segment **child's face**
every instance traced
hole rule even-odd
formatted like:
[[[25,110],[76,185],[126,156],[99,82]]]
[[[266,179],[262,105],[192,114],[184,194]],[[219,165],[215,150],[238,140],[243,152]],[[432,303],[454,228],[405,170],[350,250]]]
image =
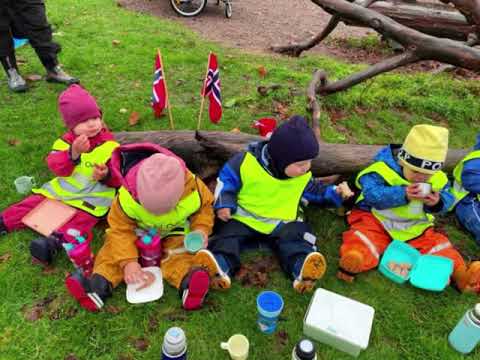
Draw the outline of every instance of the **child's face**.
[[[433,174],[427,174],[418,172],[411,169],[405,166],[404,168],[403,166],[403,174],[406,180],[407,180],[412,183],[424,183],[428,181],[432,175]]]
[[[311,164],[312,160],[303,160],[305,161],[301,161],[293,163],[289,165],[285,168],[285,174],[289,177],[297,177],[303,175],[309,171],[311,167]]]
[[[90,138],[95,136],[100,132],[103,127],[103,121],[99,118],[93,118],[76,125],[73,129],[73,133],[78,136],[83,135],[85,135]]]

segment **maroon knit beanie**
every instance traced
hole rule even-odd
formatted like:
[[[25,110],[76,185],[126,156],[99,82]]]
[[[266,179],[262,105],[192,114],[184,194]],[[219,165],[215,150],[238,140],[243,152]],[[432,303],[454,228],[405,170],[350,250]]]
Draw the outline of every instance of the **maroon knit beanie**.
[[[98,106],[94,97],[79,85],[75,84],[68,87],[65,91],[60,94],[58,102],[59,109],[66,127],[70,130],[79,124],[90,119],[97,118],[101,118],[102,115],[101,110]]]

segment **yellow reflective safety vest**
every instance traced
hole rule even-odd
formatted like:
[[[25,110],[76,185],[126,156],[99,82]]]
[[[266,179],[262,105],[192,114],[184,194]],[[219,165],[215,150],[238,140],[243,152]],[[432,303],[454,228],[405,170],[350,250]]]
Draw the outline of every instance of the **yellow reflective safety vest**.
[[[110,159],[113,152],[119,145],[116,141],[107,141],[96,147],[90,152],[81,154],[80,159],[80,163],[76,165],[71,175],[67,177],[57,177],[46,183],[40,188],[31,190],[33,193],[40,194],[48,198],[59,200],[73,207],[77,208],[97,217],[102,217],[108,212],[116,193],[116,189],[107,186],[93,179],[94,164],[104,164]],[[69,149],[70,145],[62,139],[58,139],[53,145],[52,150],[57,151],[64,151]]]
[[[305,188],[313,175],[310,172],[298,177],[280,180],[272,176],[260,165],[255,157],[251,153],[247,152],[243,161],[240,167],[240,175],[242,183],[242,188],[238,194],[237,203],[237,210],[231,217],[249,226],[259,232],[266,234],[270,234],[280,222],[290,222],[297,219],[298,210],[301,198]]]
[[[453,186],[451,189],[451,193],[455,196],[455,201],[451,209],[466,196],[470,193],[463,187],[462,180],[462,174],[465,162],[471,160],[480,158],[480,150],[477,150],[470,153],[458,163],[453,172],[454,182]],[[480,199],[480,194],[477,194],[477,199]]]
[[[433,226],[434,216],[424,211],[423,201],[410,201],[408,204],[393,208],[380,210],[373,208],[371,210],[372,214],[381,222],[385,229],[394,240],[405,241],[411,240],[423,234],[424,231]],[[359,180],[363,175],[370,173],[375,173],[381,176],[389,186],[407,186],[412,184],[383,162],[376,162],[359,173],[356,179],[356,185],[360,190],[362,187]],[[434,173],[428,181],[432,186],[432,190],[436,192],[440,191],[449,182],[445,172],[439,171]],[[363,191],[356,203],[364,200]]]
[[[140,203],[136,201],[126,188],[122,186],[119,190],[119,202],[123,210],[127,216],[136,221],[138,226],[143,229],[155,228],[162,237],[174,235],[183,235],[189,231],[189,217],[198,211],[201,206],[201,200],[199,192],[196,190],[179,201],[175,208],[164,214],[156,215],[151,213],[143,207]]]

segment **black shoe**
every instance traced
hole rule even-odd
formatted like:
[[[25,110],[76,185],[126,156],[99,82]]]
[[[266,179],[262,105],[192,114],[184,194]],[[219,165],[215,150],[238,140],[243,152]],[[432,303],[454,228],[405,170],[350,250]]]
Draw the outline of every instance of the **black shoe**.
[[[65,284],[69,292],[79,303],[86,310],[93,312],[99,311],[103,306],[106,299],[112,295],[112,284],[102,276],[94,273],[90,279],[84,277],[81,271],[77,271],[74,273],[69,275],[65,280]]]
[[[47,82],[51,82],[60,83],[68,85],[80,83],[78,79],[73,77],[68,74],[58,65],[54,67],[54,68],[47,71],[46,80]]]
[[[7,234],[8,232],[8,231],[4,223],[3,217],[0,214],[0,236],[3,236]]]
[[[57,253],[62,247],[60,239],[56,235],[52,235],[48,237],[40,237],[31,241],[30,246],[30,251],[31,255],[34,259],[46,265],[51,264],[54,258]]]

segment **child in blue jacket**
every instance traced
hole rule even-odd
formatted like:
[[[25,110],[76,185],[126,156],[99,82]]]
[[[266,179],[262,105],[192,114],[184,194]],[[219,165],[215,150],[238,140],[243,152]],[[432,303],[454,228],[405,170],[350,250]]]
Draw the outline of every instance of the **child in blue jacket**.
[[[460,222],[474,237],[477,243],[480,245],[480,133],[477,137],[477,142],[471,153],[461,160],[454,170],[454,185],[452,191],[455,197],[456,205],[455,211],[457,217]]]
[[[238,153],[226,163],[219,174],[214,206],[220,221],[209,246],[209,250],[201,250],[197,255],[198,265],[207,268],[212,278],[211,283],[213,288],[229,288],[231,284],[230,278],[241,266],[240,254],[246,249],[265,240],[279,257],[282,268],[286,274],[292,277],[294,289],[301,293],[312,290],[316,281],[322,277],[326,268],[326,262],[322,254],[316,251],[316,238],[312,233],[310,226],[299,219],[299,208],[301,201],[322,205],[341,206],[342,198],[350,195],[350,191],[345,183],[337,187],[324,185],[312,178],[310,170],[312,160],[318,156],[319,144],[313,132],[303,117],[295,115],[276,130],[269,141],[251,144],[246,152]]]

